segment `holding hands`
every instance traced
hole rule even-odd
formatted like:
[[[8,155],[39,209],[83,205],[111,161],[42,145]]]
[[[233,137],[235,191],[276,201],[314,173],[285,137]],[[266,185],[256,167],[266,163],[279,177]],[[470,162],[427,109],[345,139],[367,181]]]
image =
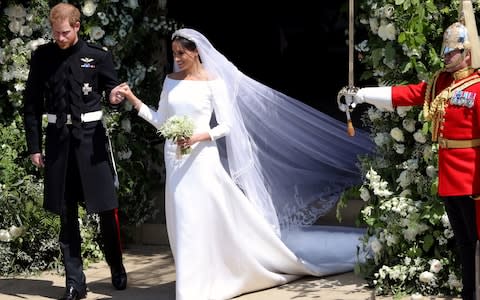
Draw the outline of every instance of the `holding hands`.
[[[124,82],[117,86],[111,91],[109,99],[111,104],[118,104],[122,102],[125,98],[129,101],[136,110],[139,110],[142,104],[142,101],[136,97],[136,96],[131,89],[128,84]]]

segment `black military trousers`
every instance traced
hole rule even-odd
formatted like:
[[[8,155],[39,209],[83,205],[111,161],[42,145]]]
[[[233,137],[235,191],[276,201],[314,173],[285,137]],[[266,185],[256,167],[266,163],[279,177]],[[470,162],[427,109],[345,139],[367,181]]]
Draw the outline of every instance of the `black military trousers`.
[[[83,195],[81,185],[81,181],[76,160],[74,154],[70,151],[66,179],[65,204],[60,215],[61,225],[59,241],[63,257],[63,261],[65,269],[67,287],[72,286],[80,291],[86,289],[86,279],[83,271],[83,267],[81,251],[81,243],[80,226],[78,218],[78,207],[83,200]],[[113,209],[99,213],[100,221],[100,226],[101,246],[108,264],[114,270],[118,270],[123,267],[122,256],[122,248],[118,218],[117,209]]]
[[[445,208],[453,231],[459,258],[462,265],[462,280],[463,284],[462,299],[467,300],[474,300],[475,292],[475,250],[477,238],[476,223],[476,217],[475,200],[468,196],[458,196],[454,197],[447,197],[443,198],[445,204]]]

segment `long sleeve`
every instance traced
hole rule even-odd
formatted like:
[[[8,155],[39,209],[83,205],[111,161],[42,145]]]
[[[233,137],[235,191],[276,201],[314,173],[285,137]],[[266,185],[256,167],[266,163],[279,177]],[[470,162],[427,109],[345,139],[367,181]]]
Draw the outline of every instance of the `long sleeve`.
[[[167,95],[164,88],[161,93],[157,111],[152,109],[142,102],[142,104],[139,110],[138,115],[155,127],[159,129],[166,119],[167,111]]]
[[[426,90],[427,84],[426,82],[421,82],[417,84],[412,84],[392,87],[392,101],[394,106],[407,106],[422,105],[424,101],[425,97]]]
[[[44,111],[44,85],[42,80],[44,79],[41,73],[42,66],[41,65],[41,59],[39,58],[39,54],[34,52],[31,59],[29,75],[26,84],[26,88],[24,92],[24,104],[23,113],[26,136],[27,147],[30,154],[36,153],[40,153],[42,150],[42,115]]]
[[[214,111],[217,122],[216,126],[209,130],[209,134],[212,140],[216,140],[229,134],[231,128],[231,124],[233,109],[229,104],[232,101],[227,101],[228,93],[225,85],[223,80],[215,80],[210,83],[212,92],[213,102]]]

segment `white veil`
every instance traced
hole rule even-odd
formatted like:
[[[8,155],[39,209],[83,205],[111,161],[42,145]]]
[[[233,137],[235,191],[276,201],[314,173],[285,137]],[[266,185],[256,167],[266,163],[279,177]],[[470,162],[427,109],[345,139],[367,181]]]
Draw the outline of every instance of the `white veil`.
[[[299,226],[311,225],[321,216],[326,214],[337,202],[341,192],[353,185],[361,183],[361,177],[357,162],[357,155],[371,152],[374,148],[369,134],[358,129],[354,137],[349,137],[346,133],[346,124],[335,119],[295,99],[285,95],[248,77],[240,71],[223,55],[215,49],[204,35],[192,29],[183,28],[175,32],[172,36],[180,36],[195,42],[203,65],[209,73],[224,80],[229,94],[228,101],[234,113],[230,134],[225,138],[227,169],[235,182],[279,234],[284,230]],[[321,80],[319,79],[318,96],[322,98]],[[332,106],[337,103],[331,98]]]

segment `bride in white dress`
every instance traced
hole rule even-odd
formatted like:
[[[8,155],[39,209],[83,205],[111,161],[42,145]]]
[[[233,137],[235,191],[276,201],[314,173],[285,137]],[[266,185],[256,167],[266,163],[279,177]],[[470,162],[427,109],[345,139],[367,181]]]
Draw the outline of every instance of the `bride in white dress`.
[[[352,270],[357,258],[356,253],[362,230],[347,228],[317,228],[308,226],[334,206],[340,191],[360,180],[355,164],[357,154],[369,152],[371,148],[368,136],[360,131],[355,139],[345,136],[345,125],[244,75],[213,47],[203,35],[193,29],[180,29],[173,34],[172,48],[176,72],[168,75],[165,79],[157,110],[151,109],[135,96],[126,84],[122,84],[120,94],[126,97],[138,111],[139,115],[158,129],[171,116],[188,116],[194,121],[195,129],[192,137],[174,142],[165,140],[166,192],[165,202],[168,234],[176,269],[176,300],[192,300],[229,299],[242,294],[283,284],[305,275],[323,276]],[[178,148],[192,147],[192,151],[179,157]]]

